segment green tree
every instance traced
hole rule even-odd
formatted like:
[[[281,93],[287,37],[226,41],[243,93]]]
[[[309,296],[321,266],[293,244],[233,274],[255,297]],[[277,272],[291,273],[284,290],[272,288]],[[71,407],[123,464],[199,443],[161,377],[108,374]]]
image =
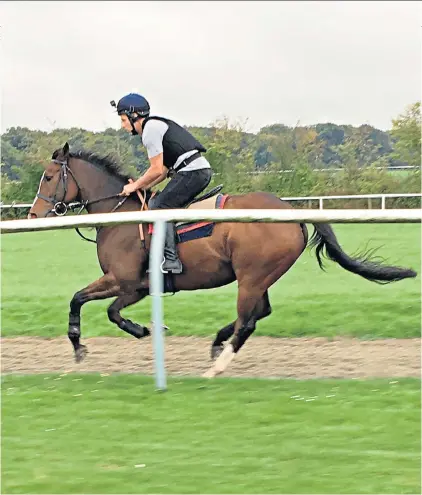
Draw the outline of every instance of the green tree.
[[[404,164],[421,167],[421,102],[419,101],[408,106],[402,114],[392,121],[392,128],[390,132],[394,143],[394,148],[393,157]]]

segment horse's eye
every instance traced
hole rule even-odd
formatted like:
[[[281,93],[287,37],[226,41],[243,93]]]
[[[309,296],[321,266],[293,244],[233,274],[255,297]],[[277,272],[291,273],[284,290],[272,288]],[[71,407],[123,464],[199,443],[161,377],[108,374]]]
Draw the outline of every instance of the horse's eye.
[[[45,179],[48,183],[52,178],[52,176],[45,176]]]

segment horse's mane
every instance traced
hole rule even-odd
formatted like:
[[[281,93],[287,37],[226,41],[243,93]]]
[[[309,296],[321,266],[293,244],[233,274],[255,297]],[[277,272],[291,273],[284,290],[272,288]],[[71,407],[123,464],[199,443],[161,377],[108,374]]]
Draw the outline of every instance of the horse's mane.
[[[125,173],[120,164],[118,164],[116,158],[111,155],[100,155],[91,151],[81,150],[69,153],[69,156],[86,161],[101,168],[115,177],[119,179],[125,183],[127,183],[131,176]],[[61,150],[57,150],[52,154],[52,159],[56,159],[59,155]]]
[[[69,157],[72,157],[86,161],[102,169],[121,181],[126,184],[128,183],[129,179],[134,179],[130,175],[126,174],[119,163],[118,163],[116,158],[109,154],[107,155],[100,155],[91,151],[81,150],[69,153]],[[152,189],[145,189],[146,197],[146,201],[148,202],[152,194]],[[60,155],[60,149],[55,151],[52,156],[52,159],[57,159]],[[159,194],[158,190],[155,194]]]
[[[83,150],[78,150],[80,151],[70,153],[70,156],[80,159],[84,160],[98,166],[108,172],[115,177],[121,180],[126,183],[129,181],[127,180],[133,177],[124,172],[121,166],[112,155],[101,155],[91,152]]]

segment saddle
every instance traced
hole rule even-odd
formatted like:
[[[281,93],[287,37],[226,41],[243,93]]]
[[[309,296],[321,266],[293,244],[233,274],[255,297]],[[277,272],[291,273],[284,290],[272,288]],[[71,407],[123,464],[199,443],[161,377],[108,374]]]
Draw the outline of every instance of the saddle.
[[[182,209],[223,209],[228,196],[220,193],[223,188],[223,184],[220,184],[204,194],[195,198]],[[183,242],[187,240],[191,240],[192,236],[189,239],[185,236],[181,236],[181,234],[195,230],[208,225],[215,225],[210,221],[197,222],[183,221],[181,222],[175,222],[178,236],[178,243]],[[198,237],[194,238],[204,237],[213,233],[198,232]],[[150,223],[148,231],[149,235],[153,233],[153,225]]]
[[[222,190],[224,184],[220,184],[201,196],[195,198],[189,203],[185,206],[185,208],[189,208],[193,204],[202,202],[216,195]],[[194,208],[206,209],[210,208],[210,206],[203,205],[201,206],[197,206]]]

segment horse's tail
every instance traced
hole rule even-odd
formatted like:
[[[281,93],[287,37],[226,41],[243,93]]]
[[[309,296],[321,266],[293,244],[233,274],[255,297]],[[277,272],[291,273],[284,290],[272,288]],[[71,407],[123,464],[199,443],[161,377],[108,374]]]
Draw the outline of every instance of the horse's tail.
[[[375,250],[366,251],[354,257],[347,255],[343,250],[339,244],[333,230],[329,224],[314,224],[315,229],[309,244],[311,248],[316,247],[316,255],[320,268],[324,270],[324,265],[321,257],[337,262],[343,268],[353,273],[357,274],[370,281],[382,284],[398,281],[407,278],[413,278],[417,276],[416,272],[410,269],[386,265],[381,262],[384,260],[375,260],[373,256]]]

